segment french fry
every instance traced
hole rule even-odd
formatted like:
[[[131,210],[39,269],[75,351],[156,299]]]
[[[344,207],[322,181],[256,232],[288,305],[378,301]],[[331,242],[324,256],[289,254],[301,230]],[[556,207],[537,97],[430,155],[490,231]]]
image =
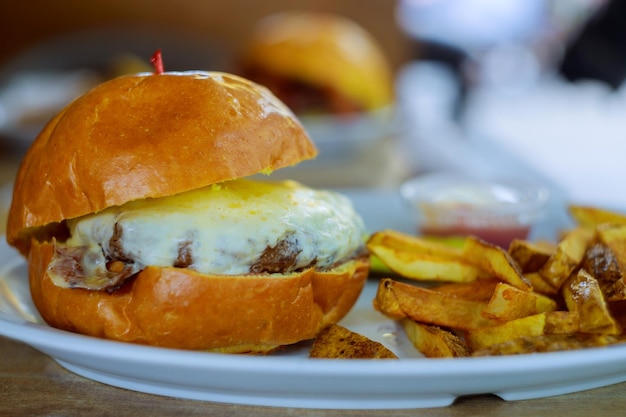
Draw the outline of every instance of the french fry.
[[[476,280],[483,274],[479,269],[472,265],[463,262],[435,257],[431,255],[417,254],[409,252],[400,252],[396,250],[387,248],[374,246],[369,249],[380,259],[394,272],[406,278],[415,280],[428,281],[469,282]]]
[[[620,267],[624,267],[626,264],[626,225],[610,225],[604,224],[596,228],[598,240],[611,250],[612,253],[615,257]]]
[[[585,252],[595,235],[595,230],[584,227],[574,228],[558,243],[556,251],[549,259],[539,272],[546,281],[554,290],[559,290],[563,284],[569,277],[572,272],[579,266],[584,256]]]
[[[604,224],[596,227],[598,242],[587,250],[583,261],[583,265],[598,281],[607,301],[615,301],[626,300],[626,281],[625,277],[626,267],[626,225],[614,225]]]
[[[412,308],[414,303],[411,301],[410,296],[404,295],[401,290],[396,291],[396,283],[398,282],[388,278],[384,278],[379,281],[376,295],[373,301],[373,307],[374,309],[395,320],[401,320],[409,317],[406,311],[407,308]]]
[[[418,323],[410,319],[403,319],[400,323],[408,338],[416,349],[428,358],[455,358],[469,356],[469,352],[463,340],[453,333],[436,326]]]
[[[396,355],[380,343],[370,339],[358,333],[352,331],[340,325],[335,324],[328,327],[318,334],[314,340],[313,345],[309,353],[309,358],[342,359],[399,359]]]
[[[626,215],[604,209],[593,207],[578,205],[571,205],[567,208],[570,214],[577,224],[581,226],[592,227],[605,223],[626,225]]]
[[[550,298],[530,292],[520,290],[505,283],[499,283],[496,288],[483,313],[487,317],[501,321],[508,321],[532,315],[543,312],[547,312],[556,310],[556,302]]]
[[[581,267],[590,273],[597,281],[607,301],[617,301],[626,299],[626,285],[623,277],[622,268],[612,250],[601,242],[596,242],[588,248],[581,263]]]
[[[410,319],[402,319],[401,324],[408,338],[419,352],[420,351],[425,357],[434,358],[464,357],[469,355],[467,347],[459,337],[451,332],[440,328],[436,326],[418,323]]]
[[[431,288],[432,290],[449,294],[468,300],[486,302],[490,300],[496,287],[501,282],[495,278],[488,278],[466,283],[446,283],[437,285]]]
[[[558,290],[551,286],[542,275],[538,272],[531,272],[524,275],[527,280],[529,281],[533,288],[534,292],[550,296],[555,296],[558,292]]]
[[[563,286],[563,294],[565,302],[569,310],[577,314],[579,318],[579,331],[583,333],[592,333],[616,335],[621,333],[621,329],[610,313],[597,280],[586,271],[581,269]]]
[[[556,251],[556,245],[550,242],[531,242],[526,240],[514,239],[510,245],[508,251],[512,258],[516,261],[523,273],[538,272],[541,268]]]
[[[536,308],[537,301],[535,296],[529,292],[520,290],[505,283],[499,283],[496,287],[492,296],[484,310],[483,313],[487,317],[501,321],[508,321],[532,315],[537,313]]]
[[[477,328],[469,330],[465,333],[466,342],[471,351],[476,351],[488,348],[490,346],[499,344],[525,336],[536,336],[544,334],[546,319],[546,313],[542,313],[508,321],[494,326]]]
[[[373,305],[375,309],[388,316],[395,319],[410,318],[418,322],[444,327],[466,330],[493,325],[496,321],[483,317],[482,312],[487,303],[461,299],[455,296],[416,286],[407,284],[387,278],[380,281]]]
[[[519,267],[511,257],[508,252],[498,246],[494,245],[475,237],[468,237],[463,248],[463,256],[467,259],[474,263],[481,269],[486,271],[500,280],[524,291],[532,291],[532,286],[523,275]]]
[[[550,313],[556,311],[558,308],[558,304],[556,300],[545,295],[539,293],[533,292],[536,297],[536,309],[537,313],[545,312]]]
[[[370,238],[367,243],[368,250],[377,257],[394,272],[406,278],[417,280],[463,282],[471,282],[486,274],[480,269],[464,260],[459,249],[453,248],[440,243],[388,230],[375,233]]]
[[[372,234],[368,240],[367,245],[380,246],[396,249],[400,251],[427,254],[447,259],[456,260],[463,260],[461,253],[461,249],[436,241],[423,238],[417,236],[387,229]]]

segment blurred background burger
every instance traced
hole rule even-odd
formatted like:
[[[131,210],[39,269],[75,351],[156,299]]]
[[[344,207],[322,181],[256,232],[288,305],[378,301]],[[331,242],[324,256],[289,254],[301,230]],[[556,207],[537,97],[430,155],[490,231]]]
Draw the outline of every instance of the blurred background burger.
[[[300,115],[325,114],[350,116],[355,114],[380,110],[393,105],[393,77],[391,67],[378,42],[368,31],[351,19],[333,13],[298,11],[273,14],[259,20],[253,29],[241,58],[242,72],[249,78],[269,87],[294,111]]]

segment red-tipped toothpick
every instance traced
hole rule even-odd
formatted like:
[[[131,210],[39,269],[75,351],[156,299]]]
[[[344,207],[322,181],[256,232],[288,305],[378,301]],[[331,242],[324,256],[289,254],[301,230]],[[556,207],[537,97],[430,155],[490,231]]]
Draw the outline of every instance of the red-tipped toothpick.
[[[164,73],[164,69],[161,51],[160,49],[157,49],[151,58],[151,62],[155,70],[156,75],[157,74],[162,74]]]

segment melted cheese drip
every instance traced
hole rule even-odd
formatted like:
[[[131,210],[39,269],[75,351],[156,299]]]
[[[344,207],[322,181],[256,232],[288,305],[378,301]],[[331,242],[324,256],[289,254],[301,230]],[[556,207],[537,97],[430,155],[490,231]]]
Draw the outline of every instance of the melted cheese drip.
[[[180,245],[186,242],[193,255],[193,263],[188,267],[203,273],[234,275],[250,273],[250,268],[265,250],[287,238],[296,243],[299,251],[294,268],[303,268],[314,262],[317,268],[325,268],[351,256],[362,246],[365,231],[362,220],[355,212],[348,198],[334,192],[313,190],[291,181],[276,183],[235,180],[164,198],[135,201],[76,219],[68,221],[71,238],[61,245],[66,248],[87,247],[81,266],[87,277],[106,274],[106,253],[117,223],[123,230],[119,243],[125,255],[132,260],[135,273],[149,265],[162,267],[173,266],[178,258]],[[70,285],[61,277],[52,277],[56,284],[62,286]],[[91,287],[88,283],[80,286]]]

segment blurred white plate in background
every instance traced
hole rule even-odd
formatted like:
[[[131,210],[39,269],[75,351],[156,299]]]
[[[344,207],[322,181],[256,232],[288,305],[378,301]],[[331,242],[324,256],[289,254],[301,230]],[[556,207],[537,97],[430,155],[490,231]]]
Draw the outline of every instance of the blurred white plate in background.
[[[0,68],[0,140],[8,141],[9,145],[26,149],[48,120],[70,101],[98,83],[127,70],[150,68],[150,58],[157,49],[162,49],[165,70],[190,70],[195,69],[224,70],[228,59],[227,49],[210,40],[194,38],[175,32],[145,28],[114,26],[69,33],[44,41],[13,57]]]

